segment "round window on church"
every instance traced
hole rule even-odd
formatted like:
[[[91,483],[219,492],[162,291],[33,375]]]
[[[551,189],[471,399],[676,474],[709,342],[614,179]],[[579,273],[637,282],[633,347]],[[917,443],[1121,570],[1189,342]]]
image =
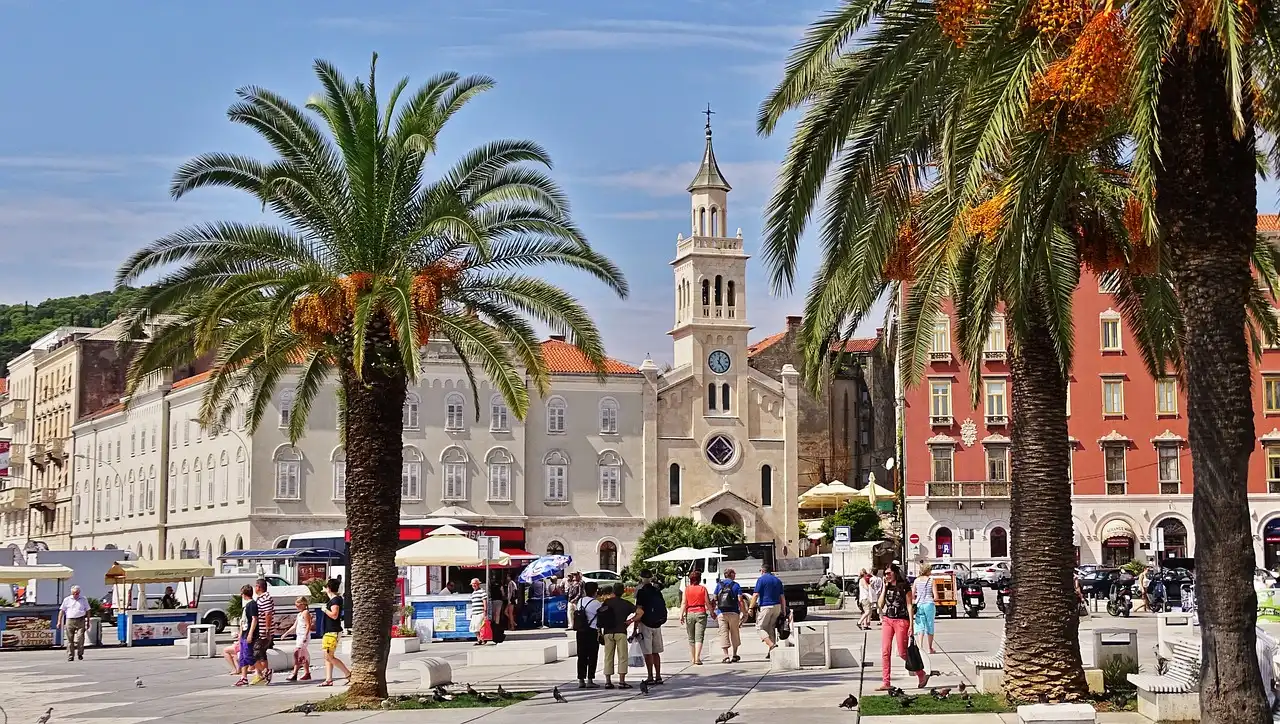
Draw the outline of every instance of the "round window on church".
[[[706,458],[714,465],[722,467],[728,466],[734,460],[736,449],[734,441],[726,435],[717,434],[709,438],[705,447]]]

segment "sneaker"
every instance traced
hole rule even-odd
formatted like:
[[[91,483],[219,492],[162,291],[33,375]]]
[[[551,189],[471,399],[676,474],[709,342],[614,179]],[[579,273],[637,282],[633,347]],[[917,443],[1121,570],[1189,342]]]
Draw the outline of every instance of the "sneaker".
[[[593,681],[588,681],[586,685],[586,689],[597,689],[601,688],[600,685]]]
[[[259,675],[255,675],[253,679],[248,683],[253,686],[260,685],[264,685],[268,683],[268,679],[263,677]]]
[[[585,682],[580,680],[577,687],[579,689],[586,689],[587,687],[586,683]]]

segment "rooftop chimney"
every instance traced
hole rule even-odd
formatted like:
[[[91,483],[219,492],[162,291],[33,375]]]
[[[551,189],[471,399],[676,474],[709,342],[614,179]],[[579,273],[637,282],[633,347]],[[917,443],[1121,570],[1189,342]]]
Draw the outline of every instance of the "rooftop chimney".
[[[786,327],[788,331],[798,329],[802,323],[802,316],[796,315],[790,315],[786,317]]]
[[[550,335],[550,339],[555,341],[564,342],[566,341],[566,335],[560,334],[554,334]]]

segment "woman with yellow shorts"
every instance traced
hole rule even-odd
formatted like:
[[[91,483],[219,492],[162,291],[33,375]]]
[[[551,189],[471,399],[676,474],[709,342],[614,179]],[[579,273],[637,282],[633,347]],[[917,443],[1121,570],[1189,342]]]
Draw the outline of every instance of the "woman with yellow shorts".
[[[336,653],[342,628],[343,599],[338,592],[340,585],[337,579],[330,579],[326,582],[325,591],[329,598],[324,607],[321,620],[322,646],[325,662],[325,680],[319,685],[326,687],[333,685],[333,669],[336,667],[342,671],[345,679],[350,680],[350,671],[346,664],[337,657]]]

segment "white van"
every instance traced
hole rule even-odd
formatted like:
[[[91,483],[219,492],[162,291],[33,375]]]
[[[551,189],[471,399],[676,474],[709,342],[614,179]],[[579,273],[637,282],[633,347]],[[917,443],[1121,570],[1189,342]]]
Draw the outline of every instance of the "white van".
[[[204,577],[200,585],[198,608],[201,614],[200,618],[203,623],[213,625],[218,633],[222,633],[229,624],[226,608],[232,599],[239,596],[241,588],[246,585],[252,586],[260,577],[265,578],[277,611],[282,614],[295,612],[294,602],[299,597],[310,597],[310,589],[306,586],[289,584],[285,579],[275,575],[235,574]],[[286,617],[278,615],[278,620]],[[287,616],[290,621],[293,616]]]

